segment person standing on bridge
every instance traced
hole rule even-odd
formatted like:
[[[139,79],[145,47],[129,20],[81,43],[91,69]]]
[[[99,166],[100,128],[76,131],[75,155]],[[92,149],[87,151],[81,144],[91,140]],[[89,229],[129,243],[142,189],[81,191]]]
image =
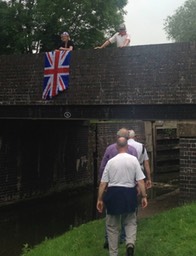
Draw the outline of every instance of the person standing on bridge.
[[[61,35],[61,41],[62,41],[57,50],[58,52],[58,50],[63,51],[70,51],[74,50],[74,44],[72,40],[71,40],[68,32],[63,32]]]
[[[116,32],[112,37],[107,40],[100,46],[95,47],[95,49],[101,49],[106,47],[111,44],[116,43],[116,46],[120,48],[122,48],[130,45],[130,40],[131,42],[130,35],[127,33],[125,24],[120,24],[117,34]]]
[[[118,256],[118,250],[119,228],[122,220],[124,225],[126,236],[126,256],[133,256],[137,230],[137,219],[136,215],[137,203],[137,196],[136,181],[141,193],[141,204],[144,209],[147,205],[147,199],[144,181],[145,176],[142,171],[139,163],[136,157],[131,155],[127,153],[128,146],[127,139],[123,137],[119,137],[116,142],[118,151],[117,155],[108,161],[104,170],[99,187],[97,203],[97,209],[101,214],[105,204],[106,210],[106,222],[108,235],[109,247],[109,256]],[[107,191],[105,192],[106,187]]]

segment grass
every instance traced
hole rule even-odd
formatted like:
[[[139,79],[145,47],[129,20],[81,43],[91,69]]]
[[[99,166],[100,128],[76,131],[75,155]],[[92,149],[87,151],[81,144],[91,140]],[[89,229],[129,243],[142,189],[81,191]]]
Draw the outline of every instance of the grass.
[[[135,252],[135,256],[182,256],[193,255],[196,251],[196,218],[195,220],[196,212],[196,203],[185,205],[154,216],[149,218],[141,219],[138,224],[138,232]],[[53,239],[49,239],[31,249],[30,249],[28,245],[24,246],[23,252],[21,256],[101,256],[108,256],[108,250],[103,249],[104,235],[104,229],[105,221],[101,219],[84,224],[60,236]],[[119,256],[125,256],[125,244],[119,246]]]

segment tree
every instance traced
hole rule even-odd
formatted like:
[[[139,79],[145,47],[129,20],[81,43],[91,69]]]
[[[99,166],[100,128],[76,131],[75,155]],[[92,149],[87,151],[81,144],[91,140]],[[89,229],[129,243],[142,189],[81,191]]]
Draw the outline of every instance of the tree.
[[[7,3],[5,2],[0,2],[0,18],[1,16],[0,23],[0,43],[1,47],[0,48],[0,53],[4,52],[6,54],[10,52],[8,47],[7,46],[9,43],[10,37],[9,39],[9,34],[8,30],[9,30],[7,26],[8,14]],[[3,52],[2,50],[3,48]]]
[[[22,0],[18,1],[13,0],[11,1],[1,1],[0,4],[0,9],[1,19],[0,28],[1,26],[0,37],[3,42],[3,48],[1,44],[0,54],[13,53],[32,53],[33,48],[34,28],[34,21],[33,16],[34,6],[34,0],[25,0],[27,1]]]
[[[185,41],[196,41],[196,21],[195,17],[196,11],[196,0],[187,0],[184,5],[178,8],[173,16],[168,16],[166,20],[164,25],[165,27],[164,28],[168,36],[168,39],[172,39],[176,41],[176,42]]]
[[[116,27],[123,22],[123,17],[125,13],[124,8],[128,0],[55,0],[51,1],[47,0],[12,0],[8,1],[4,0],[0,0],[0,14],[4,22],[0,22],[0,36],[4,43],[0,50],[0,53],[29,53],[43,51],[50,51],[56,48],[60,39],[60,33],[64,31],[68,31],[77,48],[91,48],[103,42],[107,36],[111,36],[115,31]]]

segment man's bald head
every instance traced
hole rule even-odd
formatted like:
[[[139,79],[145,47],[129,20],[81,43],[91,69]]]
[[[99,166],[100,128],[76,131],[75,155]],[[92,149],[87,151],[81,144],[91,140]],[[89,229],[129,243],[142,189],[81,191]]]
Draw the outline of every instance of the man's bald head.
[[[128,141],[129,137],[129,133],[128,129],[124,128],[123,128],[119,129],[119,131],[117,133],[118,138],[119,137],[123,137],[127,139]]]

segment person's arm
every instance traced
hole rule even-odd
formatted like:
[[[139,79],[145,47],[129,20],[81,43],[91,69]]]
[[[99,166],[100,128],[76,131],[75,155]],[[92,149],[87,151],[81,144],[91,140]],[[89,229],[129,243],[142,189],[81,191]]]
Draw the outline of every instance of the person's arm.
[[[149,160],[144,160],[144,168],[146,172],[146,189],[148,189],[152,187],[151,176],[150,169]]]
[[[104,208],[103,199],[103,194],[105,190],[108,183],[106,182],[101,182],[99,186],[98,194],[97,205],[97,207],[96,205],[98,211],[101,213],[103,212],[103,206]]]
[[[59,50],[64,51],[68,50],[66,51],[72,51],[73,50],[73,46],[69,46],[68,48],[60,47]]]
[[[147,200],[147,196],[145,186],[144,180],[142,179],[143,180],[138,180],[137,183],[139,187],[141,196],[141,202],[142,208],[143,208],[147,207],[148,203]]]
[[[65,47],[61,46],[59,49],[59,50],[64,51],[70,51],[74,50],[74,45],[73,41],[69,40],[67,43],[67,47]]]
[[[101,49],[107,47],[110,43],[109,39],[108,41],[107,39],[102,45],[94,48],[95,49]]]

